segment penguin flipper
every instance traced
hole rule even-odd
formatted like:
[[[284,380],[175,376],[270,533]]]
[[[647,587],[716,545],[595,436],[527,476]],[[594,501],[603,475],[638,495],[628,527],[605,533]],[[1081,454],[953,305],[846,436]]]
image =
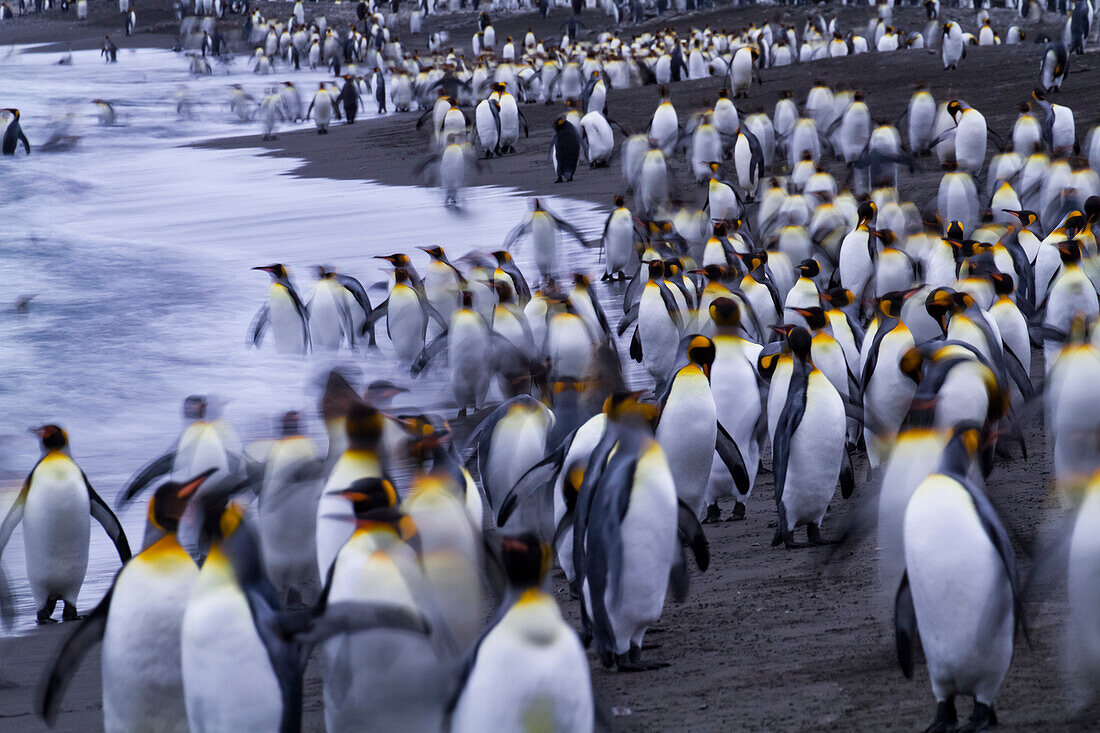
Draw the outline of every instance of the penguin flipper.
[[[895,624],[896,646],[899,664],[904,675],[908,679],[912,679],[914,662],[913,657],[913,643],[917,636],[917,625],[914,605],[908,579],[907,572],[904,572],[895,599]]]
[[[547,212],[550,217],[558,228],[576,239],[581,246],[586,248],[599,247],[599,242],[589,244],[584,238],[581,232],[574,226],[568,222],[561,219]]]
[[[295,635],[296,640],[301,643],[316,644],[338,635],[348,634],[371,629],[383,628],[427,636],[431,633],[431,627],[427,619],[421,614],[400,606],[385,603],[345,601],[327,605],[322,614],[311,619],[306,630]]]
[[[30,476],[28,476],[4,520],[2,525],[0,525],[0,553],[2,553],[14,530],[19,523],[23,518],[26,500],[30,485]]]
[[[410,372],[414,377],[419,375],[428,365],[432,359],[445,349],[447,344],[447,333],[445,332],[434,339],[431,343],[427,344],[413,362]]]
[[[118,575],[115,578],[107,592],[97,606],[83,620],[72,635],[64,642],[56,659],[47,676],[42,697],[36,711],[46,724],[52,727],[56,720],[63,697],[83,658],[92,647],[101,641],[105,633],[110,605]]]
[[[1016,383],[1025,399],[1030,398],[1034,393],[1034,388],[1029,377],[1020,360],[1008,345],[1002,342],[1006,370],[1011,378]]]
[[[116,502],[116,506],[124,506],[154,480],[171,472],[176,456],[176,451],[171,451],[159,457],[140,470],[128,483],[120,493]]]
[[[678,498],[677,517],[678,532],[682,543],[691,548],[700,571],[706,571],[709,566],[710,558],[709,545],[702,527],[695,511],[686,505],[683,500]]]
[[[744,459],[739,447],[722,424],[717,422],[717,434],[715,450],[733,478],[736,489],[743,496],[749,493],[749,476]]]
[[[842,498],[849,499],[853,495],[855,488],[855,479],[854,470],[850,454],[846,445],[843,450],[841,470],[839,478],[841,487]]]
[[[259,347],[263,338],[263,334],[269,319],[269,306],[265,303],[259,310],[253,320],[249,330],[249,341],[254,347]]]
[[[628,309],[618,323],[616,331],[619,336],[623,335],[629,326],[637,320],[639,314],[640,304],[637,302]]]
[[[89,495],[91,516],[101,525],[115,546],[123,565],[133,556],[123,528],[117,517],[114,513],[98,494],[91,485],[86,475],[82,473],[82,477]]]
[[[554,483],[562,467],[565,456],[572,444],[577,431],[573,429],[556,449],[525,472],[505,496],[497,513],[497,527],[503,527],[517,507],[541,489],[545,490]]]
[[[507,250],[523,235],[530,231],[532,220],[530,216],[510,231],[502,244],[501,249]]]
[[[629,349],[629,354],[636,362],[641,363],[643,356],[642,346],[639,334],[639,329],[636,328],[632,337]]]

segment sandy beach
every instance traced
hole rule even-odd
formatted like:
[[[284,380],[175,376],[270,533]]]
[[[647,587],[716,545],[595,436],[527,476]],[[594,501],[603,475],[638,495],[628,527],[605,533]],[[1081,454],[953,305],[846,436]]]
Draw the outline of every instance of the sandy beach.
[[[851,541],[830,557],[830,548],[787,550],[770,547],[776,519],[770,472],[760,474],[744,521],[706,525],[713,560],[707,573],[693,572],[691,594],[682,605],[669,601],[659,628],[647,636],[647,656],[670,666],[646,673],[622,674],[603,669],[590,653],[599,718],[609,729],[626,731],[711,730],[792,731],[921,730],[936,708],[921,659],[913,680],[904,679],[895,660],[892,606],[877,584],[878,553],[873,535]],[[736,104],[743,114],[772,110],[781,93],[790,92],[801,102],[815,79],[865,91],[873,117],[897,123],[917,82],[926,82],[937,101],[958,96],[983,112],[992,130],[1008,136],[1020,103],[1036,85],[1040,46],[1029,43],[1015,48],[969,48],[959,71],[944,72],[938,54],[918,50],[821,61],[762,71],[763,83]],[[334,126],[326,137],[308,131],[280,133],[278,140],[265,142],[257,134],[202,143],[209,148],[262,148],[270,155],[301,160],[293,175],[310,178],[363,179],[394,185],[421,185],[411,172],[428,151],[426,135],[413,130],[419,111]],[[1018,637],[1013,662],[996,704],[1003,732],[1094,730],[1100,706],[1073,712],[1059,659],[1066,601],[1058,594],[1028,603],[1030,640]],[[522,106],[531,131],[512,155],[487,161],[476,183],[589,201],[606,207],[623,186],[618,160],[602,170],[581,166],[572,182],[556,184],[548,155],[554,119],[564,111],[560,104]],[[1035,417],[1023,430],[1031,453],[998,461],[987,487],[1015,541],[1025,576],[1028,552],[1043,542],[1043,527],[1059,518],[1041,420]],[[44,730],[34,711],[43,674],[71,627],[62,624],[0,641],[0,731]],[[164,10],[140,9],[139,34],[123,40],[113,4],[82,25],[57,16],[0,22],[0,43],[53,43],[49,49],[97,47],[105,32],[119,37],[120,45],[170,47],[175,37],[172,17]],[[91,653],[69,689],[56,731],[101,730],[99,655]],[[801,25],[806,8],[720,9],[650,22],[629,32],[668,26],[681,31],[694,27],[734,28],[773,18]],[[1096,54],[1071,59],[1071,73],[1057,101],[1077,110],[1077,136],[1082,142],[1093,122],[1100,81]],[[611,91],[608,114],[631,132],[644,130],[657,103],[656,86]],[[713,78],[671,84],[671,97],[684,123],[691,111],[711,106],[724,81]],[[533,13],[495,19],[498,38],[555,32],[568,11],[558,8],[545,21]],[[839,535],[872,500],[872,489],[863,482],[849,502],[837,496],[823,527],[826,537]],[[922,208],[935,194],[942,173],[925,157],[914,174],[902,174],[901,193]],[[319,674],[314,661],[306,672],[304,731],[323,731]],[[469,12],[426,20],[425,33],[445,26],[455,45],[468,46],[475,16]],[[677,182],[673,197],[699,204],[707,191],[693,183],[683,154],[672,165]],[[870,10],[829,7],[843,27],[864,26]],[[923,24],[923,8],[898,8],[894,22],[916,31]],[[577,608],[559,571],[555,571],[556,597],[574,621]],[[582,17],[592,30],[606,28],[606,16],[588,12]],[[1043,374],[1041,349],[1033,352],[1033,381]],[[1005,29],[1013,14],[998,9],[994,23]],[[410,48],[423,48],[425,35],[402,38]],[[22,568],[6,567],[9,577],[22,584]],[[961,16],[972,30],[973,12],[944,11]],[[843,167],[831,162],[830,169],[842,182]],[[856,476],[866,475],[866,462],[859,462]],[[271,4],[285,13],[288,3]]]

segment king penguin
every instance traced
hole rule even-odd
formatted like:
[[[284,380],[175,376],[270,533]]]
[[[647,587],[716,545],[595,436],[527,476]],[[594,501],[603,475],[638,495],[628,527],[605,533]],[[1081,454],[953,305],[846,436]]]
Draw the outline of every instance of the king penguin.
[[[255,317],[250,328],[250,342],[256,346],[260,346],[265,330],[270,326],[277,350],[281,353],[305,353],[310,349],[309,315],[302,301],[290,280],[286,269],[281,263],[251,268],[269,273],[272,279],[268,291],[267,300]]]
[[[38,624],[54,623],[52,615],[59,599],[64,603],[63,618],[67,621],[78,619],[77,600],[88,566],[90,529],[89,514],[101,524],[114,544],[123,564],[131,558],[131,550],[124,531],[116,516],[92,487],[87,477],[70,455],[66,431],[56,425],[45,425],[33,431],[41,441],[42,455],[26,479],[0,529],[0,553],[6,545],[17,525],[23,521],[26,568],[37,611]]]
[[[938,471],[923,481],[910,498],[903,521],[905,571],[898,589],[895,614],[898,656],[903,673],[910,678],[913,667],[912,643],[919,633],[938,709],[930,730],[953,729],[957,722],[955,699],[958,695],[974,696],[975,704],[966,730],[983,730],[997,722],[993,704],[1012,658],[1014,630],[1024,623],[1014,554],[1006,531],[985,493],[966,474],[979,447],[980,432],[976,426],[957,427],[943,454]]]
[[[186,733],[188,729],[180,665],[180,633],[185,605],[200,570],[176,539],[176,530],[189,498],[214,471],[209,470],[185,482],[168,482],[158,488],[149,504],[146,548],[126,563],[97,607],[90,613],[62,647],[48,675],[40,713],[49,726],[55,722],[64,693],[87,651],[99,640],[103,643],[101,662],[102,674],[104,730],[113,732],[146,731],[153,733]]]
[[[810,545],[822,543],[819,527],[840,479],[843,494],[847,499],[854,487],[854,478],[845,448],[846,416],[841,396],[824,374],[815,367],[811,359],[811,336],[804,328],[796,327],[789,331],[787,338],[793,358],[793,366],[785,401],[779,416],[773,440],[773,467],[778,524],[772,544],[796,547],[793,537],[794,529],[805,524]]]
[[[502,561],[508,577],[510,589],[490,628],[469,655],[470,666],[456,693],[450,729],[456,733],[478,733],[485,730],[543,730],[564,733],[589,733],[594,728],[594,707],[588,663],[580,640],[563,618],[554,597],[540,588],[551,560],[549,549],[530,533],[502,538]]]

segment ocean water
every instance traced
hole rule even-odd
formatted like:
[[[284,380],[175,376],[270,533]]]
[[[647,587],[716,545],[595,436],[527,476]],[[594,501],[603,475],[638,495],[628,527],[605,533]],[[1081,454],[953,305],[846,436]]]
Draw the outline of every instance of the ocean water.
[[[57,116],[72,115],[68,132],[81,138],[74,151],[0,158],[0,511],[5,512],[40,452],[30,428],[53,421],[68,430],[74,457],[109,504],[133,472],[171,446],[182,428],[181,402],[189,394],[208,394],[246,443],[272,436],[274,417],[289,408],[315,414],[323,374],[337,363],[367,380],[387,378],[414,389],[397,404],[448,411],[446,379],[429,373],[415,382],[392,362],[382,327],[380,349],[292,358],[246,345],[246,331],[266,292],[269,276],[250,267],[284,262],[306,300],[311,289],[311,267],[322,263],[359,278],[368,287],[387,278],[386,264],[372,256],[407,250],[421,268],[428,259],[414,247],[441,244],[454,260],[470,250],[495,250],[529,209],[529,198],[509,189],[486,187],[468,190],[463,211],[446,210],[436,189],[293,177],[297,161],[264,156],[253,150],[207,150],[187,146],[188,142],[260,131],[258,125],[238,123],[228,107],[229,83],[240,83],[255,97],[267,86],[290,78],[305,95],[325,75],[307,71],[256,78],[243,59],[227,67],[215,65],[215,77],[191,78],[186,59],[165,50],[122,51],[117,64],[105,65],[95,52],[75,52],[73,66],[56,66],[57,54],[0,53],[0,107],[18,107],[33,149],[45,141]],[[113,546],[93,521],[90,566],[78,607],[88,611],[101,597],[119,565]],[[26,580],[21,529],[15,532],[1,560],[18,605],[17,634],[33,628],[33,603]],[[591,203],[544,199],[547,206],[594,238],[605,215]],[[139,501],[120,514],[135,551],[141,540],[145,508]],[[571,266],[596,271],[596,254],[567,243],[560,250]],[[119,117],[115,126],[99,126],[91,98],[111,100]],[[181,84],[196,103],[194,119],[180,119],[175,108]],[[527,244],[515,253],[525,273],[536,273]],[[16,298],[34,295],[27,314],[16,313]],[[372,303],[385,299],[384,290],[372,289]]]

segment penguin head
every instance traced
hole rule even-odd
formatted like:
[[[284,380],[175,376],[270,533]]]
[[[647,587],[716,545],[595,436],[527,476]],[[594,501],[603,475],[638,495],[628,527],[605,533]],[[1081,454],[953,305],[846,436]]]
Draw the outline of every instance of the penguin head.
[[[432,246],[428,247],[420,247],[420,249],[426,253],[434,261],[440,261],[445,259],[445,254],[442,248],[438,246]]]
[[[191,395],[183,400],[183,415],[185,419],[189,421],[202,420],[206,417],[208,406],[207,397],[200,395]]]
[[[604,401],[602,410],[609,420],[617,422],[642,422],[652,426],[658,418],[657,408],[653,405],[640,402],[637,398],[643,393],[639,392],[631,392],[619,391],[611,394]]]
[[[536,587],[540,585],[549,569],[551,561],[551,555],[549,546],[541,542],[533,532],[525,532],[521,534],[501,537],[501,560],[510,583],[515,589],[524,589]]]
[[[284,265],[277,263],[272,265],[252,267],[251,269],[269,273],[274,279],[279,280],[285,279],[289,276]]]
[[[853,292],[841,287],[836,287],[819,294],[819,300],[830,305],[833,308],[843,308],[854,303],[855,300]]]
[[[730,298],[722,297],[714,300],[709,307],[709,313],[712,320],[718,329],[735,329],[739,327],[741,323],[741,316],[740,307],[736,301]]]
[[[932,290],[925,299],[925,308],[928,313],[940,326],[944,335],[946,336],[949,321],[956,308],[955,293],[951,288],[939,287]]]
[[[360,402],[354,402],[349,410],[345,421],[345,425],[350,449],[373,450],[377,447],[382,435],[384,424],[384,417],[378,410]]]
[[[811,258],[809,258],[802,261],[797,267],[802,277],[811,279],[818,276],[821,270],[819,262]]]
[[[1002,212],[1010,214],[1020,220],[1022,226],[1026,227],[1036,221],[1037,216],[1034,212],[1026,210],[1016,210],[1002,209]]]
[[[40,440],[44,452],[58,451],[66,448],[68,444],[68,438],[66,432],[59,426],[52,424],[48,424],[32,430],[32,431]]]
[[[279,419],[279,433],[281,437],[286,438],[300,435],[301,413],[295,410],[291,410],[284,413]]]
[[[729,95],[729,90],[725,88],[721,88],[718,93],[718,99],[728,99]]]
[[[659,259],[653,259],[648,264],[648,279],[652,281],[660,280],[664,275],[665,270],[663,261]]]
[[[891,318],[900,318],[902,306],[905,300],[912,293],[908,291],[895,291],[886,294],[879,299],[879,311],[885,316]]]
[[[962,241],[964,236],[964,232],[962,224],[960,221],[954,221],[949,224],[945,235],[944,240],[949,242],[953,241],[958,242]]]
[[[812,343],[812,339],[809,333],[806,329],[799,326],[789,328],[786,336],[788,345],[792,353],[796,358],[805,363],[809,360]]]
[[[716,353],[715,345],[711,339],[705,336],[699,335],[692,335],[687,347],[687,357],[689,362],[699,367],[706,377],[710,379],[710,371],[714,361]]]
[[[409,265],[410,261],[407,255],[400,253],[396,253],[391,255],[375,256],[376,259],[381,259],[390,262],[395,267],[405,267]]]
[[[988,275],[993,284],[995,295],[1003,297],[1011,296],[1015,288],[1014,282],[1010,276],[1002,272],[994,271]]]
[[[473,294],[470,290],[464,289],[460,291],[460,300],[461,308],[465,310],[469,310],[473,308]]]
[[[1093,195],[1086,200],[1083,207],[1087,218],[1087,223],[1091,224],[1097,221],[1100,216],[1100,196]]]
[[[874,219],[877,214],[878,209],[876,204],[872,201],[868,200],[860,203],[857,208],[857,214],[860,224],[867,224]]]
[[[358,520],[367,517],[379,510],[396,507],[398,499],[396,491],[391,482],[384,478],[372,477],[355,480],[351,485],[337,493],[351,502],[354,514]]]
[[[961,104],[958,100],[951,100],[947,105],[946,109],[948,113],[957,122],[959,114],[964,110]]]
[[[492,284],[498,298],[498,302],[502,304],[508,304],[514,302],[514,295],[512,287],[509,281],[505,279],[493,279]]]
[[[827,320],[823,309],[819,306],[805,308],[799,307],[788,307],[788,309],[804,317],[808,326],[815,331],[822,329],[826,326]]]
[[[622,208],[625,204],[625,199],[623,195],[617,194],[613,199],[613,205],[617,208]],[[1100,199],[1097,200],[1100,201]]]
[[[1078,264],[1081,259],[1081,251],[1079,243],[1074,239],[1070,239],[1061,242],[1057,245],[1061,261],[1065,265]]]
[[[155,526],[167,533],[175,533],[178,528],[178,524],[191,497],[211,475],[217,471],[217,467],[212,467],[185,482],[169,481],[158,488],[150,501],[148,511],[148,521]]]

